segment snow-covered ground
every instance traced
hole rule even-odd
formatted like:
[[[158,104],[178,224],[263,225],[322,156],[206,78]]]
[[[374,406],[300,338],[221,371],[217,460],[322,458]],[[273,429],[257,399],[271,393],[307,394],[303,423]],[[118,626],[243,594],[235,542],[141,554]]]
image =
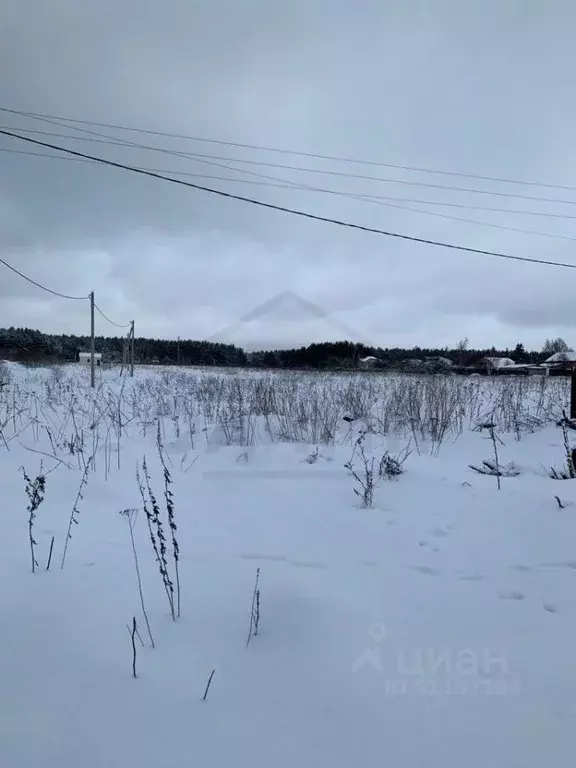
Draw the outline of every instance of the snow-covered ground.
[[[552,481],[544,468],[565,466],[564,435],[555,424],[565,405],[568,383],[559,379],[517,380],[230,372],[139,371],[134,380],[120,378],[117,371],[100,372],[96,391],[89,389],[86,371],[75,368],[36,370],[10,366],[11,382],[0,389],[0,508],[3,545],[0,561],[0,764],[9,768],[76,768],[212,766],[462,768],[560,768],[573,765],[576,742],[576,480]],[[171,537],[165,507],[163,470],[156,443],[159,422],[164,459],[171,477],[180,554],[181,618],[173,621],[149,535],[135,470],[145,457],[167,538],[167,562],[174,580]],[[495,421],[499,466],[513,461],[520,475],[498,480],[468,468],[494,456],[489,434],[473,427],[488,419]],[[23,467],[30,479],[46,475],[45,497],[32,523],[37,569],[33,574]],[[348,462],[361,479],[367,471],[355,443],[363,426],[371,428],[363,443],[368,469],[376,458],[373,507],[363,508]],[[156,648],[151,649],[141,606],[128,522],[119,511],[139,508],[134,531],[145,604]],[[378,478],[378,464],[385,450],[396,456],[408,445],[411,451],[397,479]],[[259,627],[247,646],[257,568],[259,572]],[[143,644],[136,640],[136,680],[132,675],[133,652],[129,626],[135,616]],[[65,562],[61,565],[68,526],[79,491]],[[50,571],[45,569],[53,536],[54,548]],[[214,674],[205,702],[203,698],[212,669]]]

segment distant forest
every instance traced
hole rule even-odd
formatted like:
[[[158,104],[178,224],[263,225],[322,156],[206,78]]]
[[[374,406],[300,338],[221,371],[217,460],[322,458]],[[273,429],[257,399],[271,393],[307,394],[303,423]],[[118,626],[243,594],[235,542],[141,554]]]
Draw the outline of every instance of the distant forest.
[[[429,367],[442,367],[442,357],[461,367],[473,365],[486,356],[511,358],[516,362],[539,363],[555,351],[561,351],[568,348],[563,339],[547,340],[541,352],[527,352],[521,342],[513,349],[468,349],[467,339],[460,342],[457,349],[438,349],[414,347],[409,349],[395,348],[383,349],[345,341],[337,342],[314,343],[301,348],[248,352],[234,345],[206,341],[135,338],[135,361],[139,364],[151,364],[281,368],[286,369],[349,369],[358,367],[361,359],[367,356],[378,357],[378,367],[401,368],[413,361],[420,361]],[[47,334],[33,329],[12,327],[0,330],[0,359],[24,362],[50,363],[76,361],[80,351],[89,351],[89,336]],[[97,336],[95,349],[102,354],[104,363],[122,363],[124,338]]]

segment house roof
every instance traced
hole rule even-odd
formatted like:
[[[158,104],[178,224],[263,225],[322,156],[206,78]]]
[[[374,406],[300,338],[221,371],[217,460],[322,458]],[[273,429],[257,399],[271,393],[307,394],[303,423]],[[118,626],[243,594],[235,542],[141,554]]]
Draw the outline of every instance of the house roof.
[[[432,356],[426,358],[426,362],[432,363],[436,363],[448,366],[453,366],[453,361],[448,358],[441,356]]]
[[[498,368],[511,366],[515,365],[515,361],[510,358],[504,357],[484,357],[481,362],[490,363],[493,367]]]
[[[571,350],[572,351],[560,352],[556,353],[550,357],[544,362],[547,364],[554,364],[566,362],[576,362],[576,352]]]

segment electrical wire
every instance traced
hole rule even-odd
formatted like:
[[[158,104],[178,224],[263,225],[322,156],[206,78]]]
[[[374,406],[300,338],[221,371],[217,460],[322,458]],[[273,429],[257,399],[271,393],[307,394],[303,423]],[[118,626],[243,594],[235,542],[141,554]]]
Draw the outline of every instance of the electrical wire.
[[[113,321],[100,309],[98,305],[94,301],[94,307],[104,319],[112,325],[121,328],[127,328],[131,327],[131,323],[123,324],[119,324]]]
[[[516,261],[554,266],[572,269],[576,269],[576,263],[566,263],[509,254],[453,244],[379,229],[359,224],[322,216],[291,208],[274,204],[174,178],[154,172],[143,170],[110,160],[49,143],[1,129],[0,134],[29,143],[75,156],[85,158],[109,166],[194,189],[226,198],[244,202],[252,205],[334,225],[394,238],[454,250]]]
[[[348,173],[339,171],[310,168],[261,161],[198,153],[185,152],[152,146],[118,139],[117,137],[93,138],[93,136],[106,136],[95,132],[70,126],[70,128],[92,134],[91,138],[59,133],[19,127],[15,129],[24,133],[82,141],[114,146],[131,147],[203,162],[207,160],[223,161],[229,163],[236,163],[275,168],[296,172],[301,172],[385,183],[420,187],[445,191],[452,191],[532,201],[575,206],[576,200],[570,200],[518,194],[507,192],[485,190],[436,184],[425,182]],[[226,170],[246,173],[246,170],[227,165]],[[2,130],[14,130],[14,126],[0,126]]]
[[[72,296],[57,292],[37,282],[18,270],[0,257],[0,262],[9,269],[30,283],[49,293],[61,298],[73,300],[85,300],[89,299],[89,296]]]
[[[41,120],[58,120],[83,125],[87,125],[162,137],[179,139],[225,146],[311,158],[350,164],[354,164],[441,175],[528,186],[576,191],[576,187],[549,183],[487,176],[468,173],[427,168],[421,167],[322,154],[254,144],[226,141],[170,132],[159,131],[103,122],[98,122],[34,112],[23,111],[0,107],[0,111],[11,114]]]
[[[51,294],[61,298],[73,300],[89,300],[91,296],[71,296],[53,290],[43,285],[24,274],[0,257],[0,263],[2,264],[16,274],[35,286]],[[94,303],[94,307],[100,314],[103,318],[116,327],[123,328],[130,327],[131,323],[124,325],[117,324],[113,321]]]
[[[259,173],[241,168],[236,168],[207,160],[196,156],[195,160],[200,163],[281,183],[281,187],[291,186],[297,189],[302,189],[339,195],[355,199],[364,199],[370,202],[375,202],[379,200],[393,200],[399,202],[407,202],[419,204],[466,208],[510,213],[508,209],[489,208],[459,203],[450,203],[434,201],[428,201],[408,200],[391,196],[367,195],[313,187],[286,179]],[[570,236],[527,230],[489,222],[482,222],[407,207],[387,204],[391,207],[425,215],[434,215],[439,217],[476,225],[485,226],[532,235],[556,239],[575,240]],[[115,145],[149,149],[147,146],[122,139],[118,142],[117,137],[74,126],[68,126],[60,122],[56,118],[38,117],[43,122],[77,131],[111,141]],[[548,212],[521,212],[525,215],[533,215],[546,216],[557,218],[576,218],[565,214],[556,214]],[[176,152],[172,150],[164,150],[157,148],[149,148],[154,150],[161,151],[191,160],[187,153]],[[151,169],[142,169],[160,173],[170,173],[170,171]],[[172,173],[176,175],[200,175],[177,171]],[[47,135],[54,135],[66,138],[68,134],[51,134]],[[550,202],[547,197],[540,200]],[[210,178],[208,175],[200,178]],[[237,179],[241,182],[246,180]]]
[[[508,214],[572,220],[576,219],[576,214],[563,214],[547,212],[481,206],[472,204],[427,200],[370,194],[357,193],[299,184],[288,180],[278,179],[278,183],[265,183],[247,179],[211,175],[179,170],[161,169],[139,166],[134,166],[141,170],[190,177],[256,185],[266,187],[313,191],[340,196],[351,197],[361,199],[380,200],[418,204],[488,212],[504,213]],[[95,165],[96,161],[73,157],[66,157],[40,152],[35,152],[4,147],[0,147],[1,152],[48,158],[61,161],[77,162]],[[253,174],[268,180],[277,178],[261,174]],[[245,174],[249,172],[242,170]]]
[[[576,237],[556,233],[544,232],[495,223],[468,219],[434,211],[421,210],[384,201],[392,201],[461,208],[467,208],[475,210],[513,214],[531,215],[565,219],[576,219],[576,215],[511,210],[499,208],[490,208],[452,203],[441,203],[429,201],[374,195],[368,195],[296,184],[265,182],[248,179],[240,179],[182,171],[133,166],[137,169],[157,173],[253,185],[272,188],[324,193],[381,205],[424,215],[433,216],[478,226],[490,227],[523,234],[572,241],[576,241]],[[62,161],[77,162],[93,165],[99,165],[95,161],[79,158],[0,147],[0,151],[30,156],[41,157]]]

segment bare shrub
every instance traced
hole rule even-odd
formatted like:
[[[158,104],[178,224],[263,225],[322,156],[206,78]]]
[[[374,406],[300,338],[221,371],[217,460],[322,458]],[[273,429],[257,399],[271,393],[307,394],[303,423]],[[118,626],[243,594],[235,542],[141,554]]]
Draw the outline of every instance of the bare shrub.
[[[570,420],[565,416],[559,423],[563,433],[563,437],[565,453],[565,467],[561,470],[551,467],[549,471],[550,478],[558,480],[563,479],[576,479],[576,447],[571,444],[568,431]]]
[[[45,492],[46,478],[41,467],[39,475],[32,481],[22,466],[22,471],[25,482],[25,490],[29,500],[27,508],[28,516],[28,521],[29,541],[31,553],[32,570],[33,574],[38,564],[35,554],[35,549],[37,543],[34,537],[34,523],[36,516],[36,512],[44,500]]]
[[[352,455],[349,461],[344,465],[351,473],[357,484],[352,490],[361,501],[364,508],[370,508],[373,506],[374,492],[376,483],[375,458],[367,456],[365,451],[364,444],[367,432],[362,430],[356,441]],[[360,468],[356,469],[354,462],[357,456],[360,463]]]
[[[7,386],[11,383],[12,377],[9,367],[3,360],[0,360],[0,389]]]
[[[395,456],[386,451],[385,451],[380,460],[378,470],[378,474],[379,478],[396,479],[405,472],[404,465],[411,453],[409,444],[401,453]]]

